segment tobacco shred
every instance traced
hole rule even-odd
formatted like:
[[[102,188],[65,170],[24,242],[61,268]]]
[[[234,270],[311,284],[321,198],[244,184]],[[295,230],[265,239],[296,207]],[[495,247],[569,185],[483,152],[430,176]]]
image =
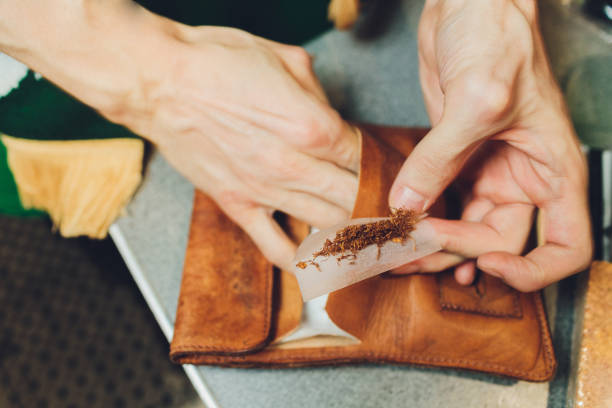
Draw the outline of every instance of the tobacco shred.
[[[419,218],[419,214],[411,210],[405,209],[392,209],[390,218],[371,223],[356,225],[350,225],[337,232],[333,240],[327,239],[322,249],[313,254],[313,259],[305,262],[299,262],[296,266],[302,269],[306,268],[310,264],[314,264],[314,260],[318,257],[323,256],[332,256],[341,255],[336,258],[338,262],[345,259],[349,259],[353,262],[359,251],[375,243],[378,247],[378,256],[380,256],[380,248],[388,241],[403,243],[411,239],[410,233],[415,230],[415,225]]]
[[[303,261],[296,264],[297,267],[301,269],[305,269],[308,265],[312,265],[316,267],[319,271],[321,271],[320,266],[317,262],[314,262],[314,260],[309,260],[307,261]]]
[[[356,259],[356,255],[354,254],[343,254],[343,255],[337,258],[338,263],[339,262],[345,259],[349,259],[349,260],[353,261]]]

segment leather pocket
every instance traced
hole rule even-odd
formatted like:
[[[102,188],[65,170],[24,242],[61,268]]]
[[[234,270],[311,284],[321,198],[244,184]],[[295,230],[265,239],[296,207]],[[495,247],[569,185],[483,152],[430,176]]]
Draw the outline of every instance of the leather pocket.
[[[509,318],[521,318],[523,314],[519,299],[519,293],[504,283],[501,279],[493,277],[484,273],[480,273],[478,278],[472,285],[464,286],[457,283],[454,277],[452,269],[438,274],[437,278],[439,289],[440,305],[443,310],[472,313],[490,316]]]

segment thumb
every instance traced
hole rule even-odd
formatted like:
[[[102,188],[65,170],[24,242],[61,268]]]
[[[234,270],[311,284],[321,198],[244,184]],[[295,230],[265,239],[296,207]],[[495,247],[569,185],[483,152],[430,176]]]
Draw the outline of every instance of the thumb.
[[[458,174],[470,154],[474,151],[478,144],[474,137],[463,134],[449,126],[449,120],[443,119],[438,125],[431,129],[429,133],[419,142],[404,163],[394,182],[389,195],[389,203],[392,208],[408,208],[418,211],[426,211],[447,186]]]

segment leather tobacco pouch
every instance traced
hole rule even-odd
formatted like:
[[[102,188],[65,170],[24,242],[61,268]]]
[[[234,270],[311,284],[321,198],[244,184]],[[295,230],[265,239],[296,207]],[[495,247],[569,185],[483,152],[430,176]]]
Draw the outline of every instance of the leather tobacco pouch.
[[[213,201],[200,192],[196,192],[190,233],[170,354],[172,361],[183,364],[208,364],[238,367],[287,367],[368,362],[418,365],[470,369],[532,381],[547,381],[553,376],[556,364],[541,293],[521,293],[507,286],[499,279],[483,274],[475,285],[461,286],[455,282],[452,271],[429,275],[377,276],[329,294],[325,308],[330,319],[340,328],[360,340],[347,342],[330,336],[319,336],[282,344],[274,342],[300,325],[303,304],[297,283],[292,274],[277,269],[265,259],[246,234],[223,214]],[[406,129],[363,125],[362,153],[358,193],[352,217],[388,216],[387,196],[392,183],[404,160],[426,129]],[[308,226],[289,217],[284,227],[298,243],[308,234]],[[434,212],[444,210],[438,205]]]

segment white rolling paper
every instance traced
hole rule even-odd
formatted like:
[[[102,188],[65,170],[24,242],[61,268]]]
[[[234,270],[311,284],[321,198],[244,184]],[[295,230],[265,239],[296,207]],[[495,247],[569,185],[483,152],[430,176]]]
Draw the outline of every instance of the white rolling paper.
[[[312,234],[307,237],[298,248],[293,264],[293,271],[296,276],[304,301],[312,299],[398,267],[440,250],[441,247],[436,239],[435,232],[426,219],[422,220],[415,225],[415,230],[411,232],[411,239],[401,243],[389,241],[379,248],[374,244],[369,246],[358,252],[352,257],[338,261],[338,256],[322,256],[315,259],[316,265],[307,262],[312,259],[313,254],[321,249],[327,239],[333,240],[337,232],[350,225],[370,223],[386,219],[384,218],[361,218],[351,220]],[[303,269],[296,266],[300,262],[306,262],[307,266]]]
[[[276,341],[274,345],[282,344],[319,336],[330,336],[341,337],[356,343],[360,342],[355,337],[338,327],[330,318],[325,308],[326,306],[328,295],[324,295],[308,301],[304,303],[300,325],[293,331]]]

